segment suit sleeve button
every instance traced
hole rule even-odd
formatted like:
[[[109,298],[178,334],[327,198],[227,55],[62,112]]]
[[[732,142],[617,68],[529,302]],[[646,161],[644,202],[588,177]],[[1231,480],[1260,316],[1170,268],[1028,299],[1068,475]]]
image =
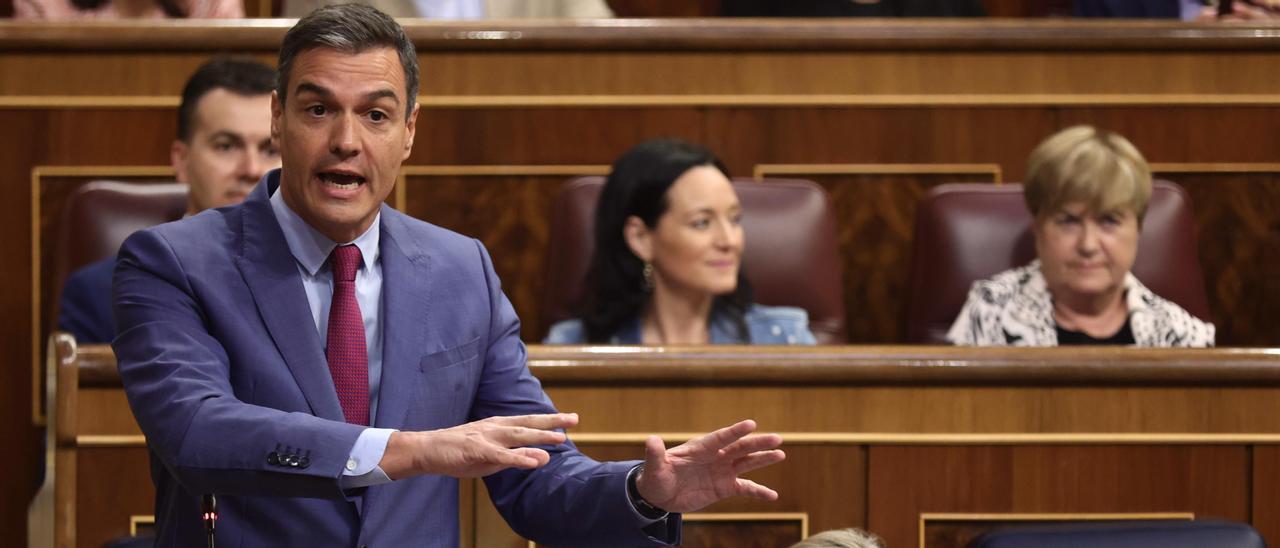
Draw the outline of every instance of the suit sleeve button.
[[[279,456],[277,452],[273,451],[268,454],[267,459],[268,464],[272,465],[276,465],[280,464]]]
[[[298,468],[303,469],[307,468],[310,463],[309,457],[304,456],[299,459]]]

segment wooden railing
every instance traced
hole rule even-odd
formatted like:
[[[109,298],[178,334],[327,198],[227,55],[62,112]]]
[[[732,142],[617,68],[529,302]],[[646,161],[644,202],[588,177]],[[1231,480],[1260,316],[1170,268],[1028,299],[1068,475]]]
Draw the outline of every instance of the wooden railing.
[[[1280,472],[1280,353],[1268,350],[1010,349],[924,347],[531,347],[528,362],[560,409],[580,413],[583,421],[570,435],[584,452],[601,459],[639,458],[644,437],[657,433],[671,445],[742,418],[755,418],[764,430],[782,433],[789,460],[751,476],[781,492],[775,504],[728,499],[691,518],[689,538],[705,545],[728,546],[751,536],[796,540],[802,533],[849,526],[869,528],[895,546],[958,546],[982,530],[1012,523],[1053,520],[1217,517],[1252,523],[1274,542],[1280,537],[1280,492],[1266,487]],[[56,406],[56,524],[58,546],[94,546],[148,520],[153,508],[145,444],[125,402],[109,347],[79,346],[63,335],[54,342],[58,372]],[[478,482],[463,482],[461,525],[467,546],[524,546],[496,515]]]

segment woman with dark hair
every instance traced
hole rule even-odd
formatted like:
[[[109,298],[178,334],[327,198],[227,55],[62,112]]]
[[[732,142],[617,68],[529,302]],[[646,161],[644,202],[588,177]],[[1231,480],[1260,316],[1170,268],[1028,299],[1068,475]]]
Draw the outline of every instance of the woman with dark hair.
[[[587,278],[587,291],[579,318],[554,324],[545,342],[549,344],[606,343],[619,344],[815,344],[804,310],[786,307],[766,307],[752,303],[752,290],[741,269],[744,240],[741,223],[742,208],[722,163],[706,148],[676,140],[656,139],[639,144],[615,161],[596,208],[595,250]]]

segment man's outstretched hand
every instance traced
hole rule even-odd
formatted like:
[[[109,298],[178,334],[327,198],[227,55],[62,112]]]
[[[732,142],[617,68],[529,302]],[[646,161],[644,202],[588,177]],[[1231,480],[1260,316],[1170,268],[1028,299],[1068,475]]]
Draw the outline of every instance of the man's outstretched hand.
[[[572,427],[578,423],[578,415],[571,413],[516,416],[496,416],[446,429],[421,432],[396,432],[390,435],[385,453],[379,465],[387,476],[394,480],[421,474],[437,474],[461,478],[483,477],[508,468],[532,469],[546,465],[551,457],[545,450],[529,446],[538,445],[558,445],[566,440],[565,434],[559,430]]]
[[[645,468],[636,479],[636,487],[641,497],[651,504],[666,511],[682,513],[696,511],[725,498],[739,496],[771,501],[777,499],[777,493],[769,488],[738,476],[747,472],[785,460],[785,453],[778,448],[782,442],[781,435],[771,434],[746,437],[757,429],[753,420],[744,420],[668,450],[659,436],[650,436],[646,442]]]

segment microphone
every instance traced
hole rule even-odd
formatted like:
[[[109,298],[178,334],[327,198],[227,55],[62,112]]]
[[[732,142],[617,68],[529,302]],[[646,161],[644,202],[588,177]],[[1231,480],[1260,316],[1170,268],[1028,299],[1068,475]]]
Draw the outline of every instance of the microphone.
[[[207,537],[207,542],[208,548],[215,548],[215,526],[218,517],[216,499],[213,494],[204,494],[201,498],[201,511]]]

